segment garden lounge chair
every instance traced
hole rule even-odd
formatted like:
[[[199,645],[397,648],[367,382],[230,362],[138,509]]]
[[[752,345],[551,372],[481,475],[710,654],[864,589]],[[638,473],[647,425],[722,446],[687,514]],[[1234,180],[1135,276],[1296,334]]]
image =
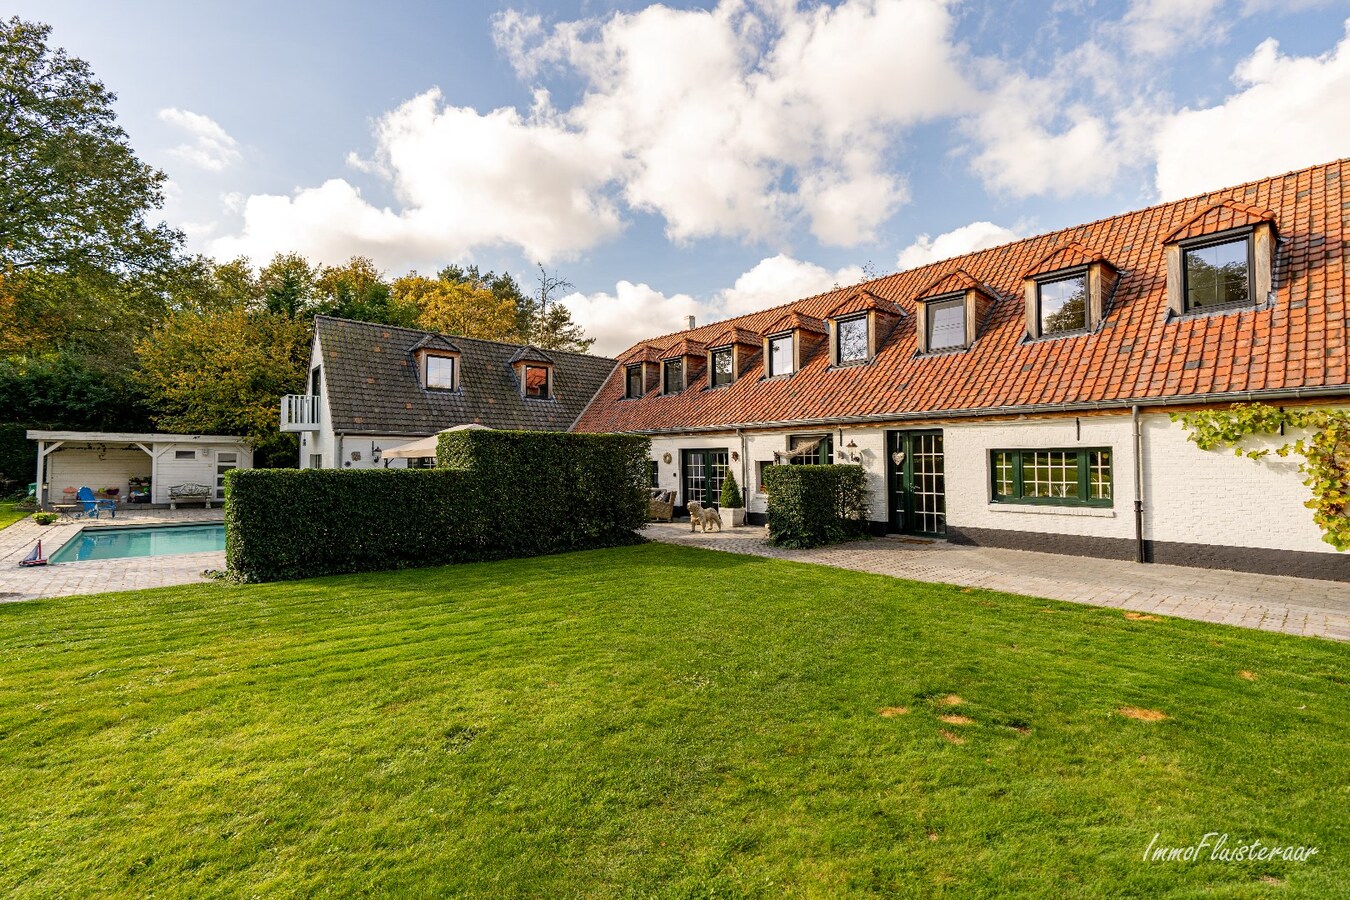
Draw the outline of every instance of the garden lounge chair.
[[[91,518],[98,518],[101,511],[108,510],[114,519],[116,515],[116,501],[109,499],[101,500],[96,498],[92,490],[87,486],[82,486],[75,496],[82,507],[82,515]]]
[[[649,520],[656,521],[671,522],[673,518],[675,492],[656,489],[653,489],[649,498],[648,515]]]

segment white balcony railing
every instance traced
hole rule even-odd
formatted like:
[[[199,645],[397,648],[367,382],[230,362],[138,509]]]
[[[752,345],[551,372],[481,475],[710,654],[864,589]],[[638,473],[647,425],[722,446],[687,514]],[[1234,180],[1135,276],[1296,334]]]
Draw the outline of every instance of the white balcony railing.
[[[320,397],[313,395],[284,395],[281,404],[280,429],[284,432],[314,431],[319,429],[320,413]]]

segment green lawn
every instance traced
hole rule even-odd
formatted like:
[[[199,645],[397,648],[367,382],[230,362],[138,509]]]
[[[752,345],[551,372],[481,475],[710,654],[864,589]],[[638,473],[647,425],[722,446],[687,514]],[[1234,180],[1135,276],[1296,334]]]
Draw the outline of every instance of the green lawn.
[[[1119,612],[655,544],[521,561],[255,586],[218,584],[0,606],[0,893],[25,897],[97,895],[697,896],[891,894],[1098,896],[1343,896],[1350,881],[1350,648],[1335,643],[1179,621],[1127,621]],[[1214,830],[1239,841],[1318,846],[1311,862],[1142,862],[1147,844],[1188,845]],[[1165,713],[1164,721],[1138,721],[1120,713],[1130,706]]]
[[[29,513],[18,509],[18,501],[7,500],[9,501],[0,501],[0,528],[3,528],[26,517]]]

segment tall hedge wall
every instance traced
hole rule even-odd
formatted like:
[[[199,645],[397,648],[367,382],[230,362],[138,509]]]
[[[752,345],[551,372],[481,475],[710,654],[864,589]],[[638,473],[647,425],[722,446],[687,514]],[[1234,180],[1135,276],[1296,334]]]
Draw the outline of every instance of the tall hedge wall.
[[[648,440],[626,436],[494,431],[457,433],[442,439],[441,456],[445,467],[431,470],[236,470],[226,474],[226,557],[230,574],[240,580],[263,581],[529,556],[626,544],[640,540],[635,533],[645,523]]]
[[[867,496],[864,471],[860,465],[775,465],[765,469],[765,483],[767,491],[769,542],[782,547],[806,548],[858,538],[866,535],[868,522]]]

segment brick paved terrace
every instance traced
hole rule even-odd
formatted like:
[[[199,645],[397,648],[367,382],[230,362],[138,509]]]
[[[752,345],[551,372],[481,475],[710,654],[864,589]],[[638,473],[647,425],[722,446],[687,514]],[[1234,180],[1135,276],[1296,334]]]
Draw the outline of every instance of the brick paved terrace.
[[[24,519],[0,530],[0,602],[187,584],[206,580],[201,575],[203,570],[224,568],[224,552],[215,552],[77,562],[22,569],[18,564],[40,538],[45,555],[50,556],[86,526],[138,526],[160,524],[221,522],[224,511],[217,509],[144,510],[136,509],[119,510],[115,519],[104,516],[97,520],[65,519],[50,526],[39,526],[30,519]]]
[[[888,575],[920,581],[945,583],[1120,609],[1144,615],[1169,616],[1350,642],[1350,585],[1339,582],[1091,558],[950,544],[942,541],[889,537],[807,550],[785,550],[768,545],[763,527],[728,528],[725,532],[691,533],[688,521],[652,524],[644,533],[650,539],[729,552],[793,560]]]

